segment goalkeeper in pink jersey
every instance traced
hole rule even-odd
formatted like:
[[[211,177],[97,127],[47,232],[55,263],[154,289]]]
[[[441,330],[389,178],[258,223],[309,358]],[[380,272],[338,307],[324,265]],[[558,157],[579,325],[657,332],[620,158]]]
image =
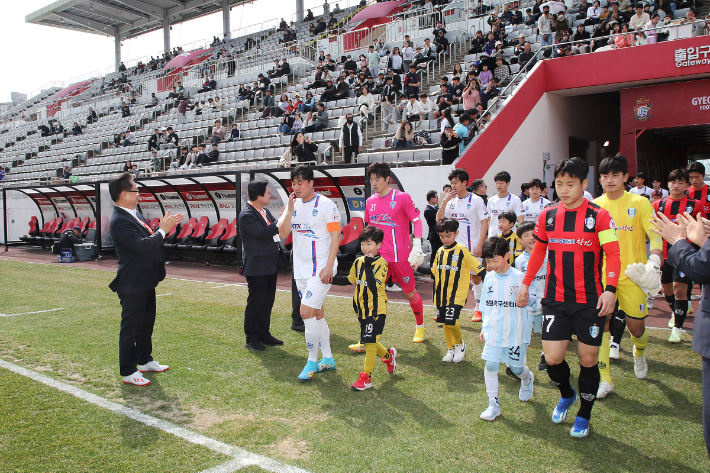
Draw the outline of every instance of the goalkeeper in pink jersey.
[[[365,216],[365,223],[383,229],[384,239],[380,253],[388,264],[388,279],[391,275],[394,282],[400,285],[404,293],[408,298],[416,320],[416,330],[413,340],[416,344],[423,342],[425,333],[423,322],[423,302],[415,287],[414,269],[420,266],[424,261],[425,257],[421,247],[422,227],[420,212],[415,206],[409,194],[390,188],[390,167],[384,162],[376,162],[369,166],[368,173],[373,193],[366,201]],[[363,352],[365,346],[359,343],[349,347],[352,351]],[[410,222],[414,228],[414,239],[411,245],[409,232]]]

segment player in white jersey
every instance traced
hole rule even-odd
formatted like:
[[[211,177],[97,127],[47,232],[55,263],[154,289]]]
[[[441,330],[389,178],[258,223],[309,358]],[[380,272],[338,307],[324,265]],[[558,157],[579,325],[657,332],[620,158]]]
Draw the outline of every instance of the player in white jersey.
[[[539,215],[546,206],[550,204],[549,200],[541,196],[543,185],[542,180],[535,178],[530,181],[528,188],[530,194],[529,198],[522,202],[523,213],[518,215],[518,222],[521,223],[524,221],[533,222],[537,222]]]
[[[447,193],[436,215],[437,222],[445,218],[451,218],[459,222],[459,228],[456,241],[464,246],[476,256],[480,258],[482,245],[488,231],[488,213],[483,199],[467,190],[469,179],[468,173],[462,169],[455,169],[448,175],[451,185],[451,191]],[[473,284],[473,290],[476,302],[472,321],[476,322],[481,321],[481,313],[479,305],[481,294],[482,283]]]
[[[636,186],[631,188],[629,191],[630,193],[647,197],[650,201],[653,190],[645,185],[646,177],[644,173],[640,172],[636,174],[635,179]]]
[[[323,302],[331,286],[333,276],[337,270],[337,256],[341,235],[340,215],[337,207],[330,199],[315,193],[313,169],[306,166],[298,166],[291,171],[291,179],[293,192],[289,197],[288,209],[279,225],[280,235],[291,230],[293,238],[293,267],[294,277],[301,301],[300,314],[305,326],[305,337],[309,354],[307,364],[297,378],[308,381],[317,372],[336,368],[330,345],[330,331],[324,316]],[[323,356],[320,362],[317,361],[319,346]]]
[[[548,260],[546,254],[543,264],[533,280],[538,299],[535,305],[530,307],[528,314],[530,319],[531,327],[531,333],[541,333],[542,329],[542,311],[541,300],[545,293],[547,269],[547,264]],[[516,232],[520,242],[525,251],[518,256],[515,261],[515,268],[524,273],[527,271],[528,262],[535,244],[534,231],[536,222],[525,222],[520,224]],[[538,370],[546,371],[547,366],[543,352],[538,366]]]
[[[495,185],[498,194],[488,199],[487,209],[490,217],[490,221],[488,229],[488,237],[496,236],[499,232],[498,223],[498,216],[504,212],[509,211],[515,212],[516,216],[522,215],[522,204],[520,198],[508,192],[508,188],[511,178],[510,174],[506,171],[502,171],[494,176]]]
[[[509,265],[509,243],[504,238],[492,237],[485,241],[482,250],[482,255],[486,262],[487,268],[481,303],[483,310],[483,320],[480,338],[485,343],[481,357],[486,361],[484,375],[489,404],[487,408],[480,416],[483,420],[492,421],[501,413],[498,400],[498,371],[502,362],[507,364],[515,375],[519,376],[521,383],[519,397],[521,401],[528,401],[533,393],[534,376],[525,364],[527,348],[530,342],[530,329],[528,307],[536,303],[536,296],[531,297],[526,306],[521,307],[516,304],[516,296],[523,283],[525,274]],[[529,288],[534,291],[534,284]]]

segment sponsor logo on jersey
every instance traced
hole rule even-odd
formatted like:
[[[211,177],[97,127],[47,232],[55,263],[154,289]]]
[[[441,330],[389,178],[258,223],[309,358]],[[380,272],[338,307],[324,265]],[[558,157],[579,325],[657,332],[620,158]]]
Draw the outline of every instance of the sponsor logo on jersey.
[[[611,271],[607,273],[607,277],[610,278],[612,278],[616,276],[615,272]]]
[[[599,334],[599,327],[597,326],[591,326],[589,329],[590,335],[593,337],[591,338],[596,338]]]
[[[493,292],[493,287],[488,287],[487,290],[487,294],[492,294]]]
[[[299,234],[311,238],[316,238],[317,236],[314,231],[308,223],[303,223],[299,224],[292,224],[292,230],[296,231]]]
[[[626,210],[628,211],[627,212],[629,216],[629,217],[633,218],[636,214],[637,213],[637,209],[635,208],[630,208]]]
[[[576,240],[576,243],[581,246],[589,247],[593,244],[591,240],[581,238]]]
[[[621,231],[632,232],[635,230],[635,226],[631,225],[622,225],[620,226],[616,226],[615,229],[617,231]]]
[[[311,291],[307,291],[305,298],[308,299],[311,297],[312,297],[312,293]]]
[[[389,206],[390,204],[391,209],[394,209],[396,205],[396,201],[390,201]]]
[[[379,225],[393,227],[397,227],[397,225],[388,214],[382,214],[378,215],[370,215],[370,223],[373,225]]]
[[[614,229],[616,226],[614,219],[612,219],[614,218],[610,219],[610,228]]]
[[[549,217],[547,220],[547,225],[552,225],[554,220],[553,217]]]
[[[450,218],[451,218],[458,221],[459,222],[467,224],[471,224],[469,220],[464,213],[452,213]]]
[[[515,301],[510,301],[490,300],[486,300],[486,306],[493,307],[513,308],[517,306]]]

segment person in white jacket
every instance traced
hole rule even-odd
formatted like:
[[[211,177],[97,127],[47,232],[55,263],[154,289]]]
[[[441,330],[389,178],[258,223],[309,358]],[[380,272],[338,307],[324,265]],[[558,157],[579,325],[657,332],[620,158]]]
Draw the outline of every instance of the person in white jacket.
[[[550,13],[550,8],[546,4],[543,8],[543,13],[538,20],[538,32],[541,37],[541,43],[542,47],[548,46],[552,46],[553,42],[552,27],[552,23],[553,19]]]
[[[409,101],[405,108],[405,116],[402,118],[408,121],[419,121],[422,119],[422,115],[425,111],[422,107],[422,103],[417,100],[417,95],[413,94],[408,97]]]
[[[362,89],[362,93],[358,99],[357,104],[358,104],[359,114],[364,118],[370,123],[374,123],[374,108],[375,104],[374,99],[374,95],[370,93],[368,87],[363,85]]]

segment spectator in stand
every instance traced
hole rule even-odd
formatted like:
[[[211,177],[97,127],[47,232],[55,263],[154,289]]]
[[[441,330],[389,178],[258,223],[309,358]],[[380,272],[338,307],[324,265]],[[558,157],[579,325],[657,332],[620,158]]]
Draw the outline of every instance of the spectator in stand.
[[[63,168],[63,172],[62,179],[68,180],[71,178],[72,174],[70,169],[67,165]]]
[[[422,107],[421,102],[417,100],[417,96],[414,94],[408,95],[408,101],[406,105],[404,114],[403,119],[412,122],[420,121],[425,113]]]
[[[89,114],[87,117],[87,124],[92,124],[98,121],[98,117],[96,113],[93,109],[94,108],[89,107]]]
[[[620,31],[621,34],[615,37],[614,41],[614,45],[619,49],[627,47],[630,47],[634,45],[635,37],[633,33],[629,33],[629,27],[627,24],[623,24]]]
[[[159,149],[159,145],[161,137],[160,134],[160,130],[156,128],[155,130],[154,128],[154,134],[151,135],[148,141],[148,151],[155,150]]]
[[[281,119],[280,124],[278,128],[279,134],[283,136],[291,134],[291,129],[294,122],[294,117],[292,117],[290,112],[286,111],[283,115]]]
[[[334,95],[334,100],[339,100],[348,98],[350,95],[350,89],[348,85],[344,80],[343,76],[338,77],[338,84],[336,88],[335,97]]]
[[[581,24],[577,26],[577,31],[573,37],[573,41],[575,42],[572,46],[572,50],[573,54],[581,54],[590,52],[590,42],[591,36],[589,32],[585,29],[584,25]],[[577,43],[577,41],[585,41],[583,40],[588,40],[581,43]]]
[[[513,8],[513,12],[512,17],[511,24],[516,25],[523,24],[523,16],[518,4],[516,3]]]
[[[321,34],[326,31],[327,27],[327,26],[323,18],[319,18],[313,28],[312,33],[313,36],[317,36]]]
[[[562,41],[562,37],[564,34],[571,35],[572,31],[571,31],[569,23],[563,12],[557,13],[556,19],[553,25],[555,30],[554,40],[556,44]],[[596,4],[600,3],[597,0],[595,3]]]
[[[332,80],[328,79],[326,82],[325,88],[322,92],[320,98],[321,102],[327,102],[331,101],[336,100],[337,89]]]
[[[179,140],[177,134],[174,132],[172,127],[167,127],[167,129],[165,130],[163,143],[160,145],[160,149],[163,150],[175,148],[179,147]]]
[[[182,98],[179,103],[177,109],[178,120],[177,120],[179,125],[180,124],[185,123],[186,119],[186,113],[188,109],[189,103],[188,99]]]
[[[233,123],[230,135],[227,141],[231,142],[236,141],[240,138],[240,132],[236,123]]]
[[[335,13],[336,14],[341,12],[342,11],[339,6],[340,5],[336,3],[335,7],[333,11],[333,13]]]
[[[440,119],[438,124],[440,129],[440,133],[444,133],[446,126],[450,126],[453,128],[455,122],[452,116],[452,112],[451,108],[446,108],[443,112]]]
[[[439,36],[439,33],[442,32],[445,34],[447,33],[446,29],[444,27],[442,22],[441,21],[437,21],[432,33],[435,37]]]
[[[135,135],[129,130],[127,130],[127,131],[124,138],[123,145],[124,147],[136,144],[137,141]]]
[[[387,131],[388,125],[396,123],[397,115],[395,105],[397,102],[397,92],[392,83],[392,77],[387,76],[385,80],[385,85],[380,94],[380,101],[382,125],[382,131]]]
[[[644,27],[650,20],[649,14],[644,12],[643,2],[637,0],[635,7],[636,14],[632,16],[629,22],[629,31],[641,31]]]
[[[602,11],[599,0],[595,0],[592,6],[587,9],[586,19],[583,25],[594,25],[598,23],[601,19]]]
[[[151,93],[151,98],[149,103],[145,105],[145,108],[149,108],[157,106],[159,103],[159,101],[155,93],[153,93],[155,92]]]
[[[388,69],[388,76],[392,78],[392,85],[398,94],[402,92],[402,84],[400,76],[394,73],[396,72],[392,69]]]
[[[212,144],[218,143],[224,140],[224,136],[226,132],[225,128],[221,124],[220,120],[216,120],[213,127],[211,140]]]
[[[399,47],[394,47],[391,55],[390,55],[388,63],[388,67],[398,74],[403,73],[403,59],[399,51]]]
[[[412,44],[408,41],[403,42],[402,58],[403,60],[403,64],[402,68],[404,72],[409,71],[409,67],[414,61],[414,57],[415,53]]]
[[[194,168],[196,166],[196,162],[198,154],[198,149],[197,145],[193,145],[190,152],[186,154],[184,160],[181,159],[181,163],[179,166],[180,169]],[[183,149],[186,150],[186,148]]]
[[[506,3],[505,5],[504,3],[504,10],[500,17],[500,18],[503,23],[503,24],[507,26],[512,24],[513,14],[511,10],[510,9],[510,5]]]
[[[261,110],[262,112],[261,118],[269,117],[272,113],[272,109],[275,107],[275,103],[274,98],[271,94],[271,90],[267,89],[262,103],[263,107]]]
[[[289,107],[289,100],[287,94],[282,94],[279,101],[272,111],[272,115],[278,117],[282,115]]]
[[[314,18],[313,11],[312,13],[311,9],[307,9],[307,13],[304,18],[304,21],[312,21]]]
[[[367,86],[363,86],[361,89],[361,94],[358,100],[358,107],[360,116],[367,121],[368,125],[374,123],[374,109],[375,107],[373,94],[369,93]]]
[[[290,134],[293,135],[299,132],[303,129],[304,124],[303,122],[301,113],[296,112],[294,116],[294,118],[293,123],[291,127]]]
[[[484,109],[488,109],[489,100],[499,95],[501,90],[498,87],[498,81],[494,76],[491,80],[485,90],[481,92],[481,102]]]
[[[644,26],[644,31],[646,38],[647,44],[654,44],[658,42],[658,35],[660,31],[658,28],[659,26],[660,18],[659,14],[656,12],[651,16],[651,20]]]
[[[541,43],[542,47],[549,46],[553,45],[552,38],[553,40],[552,31],[552,25],[553,19],[549,12],[550,10],[549,6],[545,5],[542,10],[543,11],[542,15],[538,18],[538,32],[541,37]]]
[[[267,76],[271,79],[278,77],[278,71],[280,67],[280,64],[277,58],[274,62],[274,67],[268,71],[267,72]]]
[[[462,97],[465,86],[460,82],[460,77],[456,75],[452,79],[451,93],[452,93],[453,104],[461,104],[463,101]],[[456,74],[456,70],[454,73]]]
[[[454,131],[452,125],[446,125],[442,134],[440,142],[442,149],[442,165],[451,165],[459,156],[459,146],[462,140]]]
[[[201,152],[198,156],[197,161],[197,167],[201,167],[205,164],[208,164],[212,162],[217,162],[219,158],[218,144],[213,142],[212,146],[212,150],[205,154],[205,146],[201,144]]]
[[[327,111],[325,111],[324,105],[322,102],[317,104],[317,111],[313,118],[313,124],[309,125],[304,128],[304,132],[313,133],[311,132],[319,131],[327,127],[329,117]]]
[[[281,18],[281,20],[279,24],[279,29],[276,31],[285,31],[288,27],[288,25],[284,18]]]
[[[329,13],[329,19],[327,25],[328,29],[332,32],[330,33],[338,34],[338,22],[337,18],[335,18],[333,13]]]
[[[530,42],[525,42],[524,48],[523,52],[520,53],[518,57],[518,63],[521,69],[525,68],[528,63],[528,71],[533,67],[537,59],[535,57],[535,53],[532,52]]]
[[[468,144],[469,144],[473,137],[473,134],[470,132],[469,127],[471,123],[471,118],[468,114],[464,113],[459,118],[459,122],[453,128],[454,132],[461,138],[462,142],[460,143],[460,147],[459,151],[461,155]]]
[[[291,155],[300,163],[317,164],[317,159],[315,153],[318,149],[318,146],[314,143],[312,143],[310,138],[306,138],[303,132],[298,132],[295,136],[291,143]]]
[[[613,28],[619,25],[618,21],[612,20],[608,22],[603,22],[597,25],[592,35],[591,47],[592,51],[596,51],[596,50],[609,44],[609,38],[606,37],[613,33]]]
[[[438,34],[434,40],[436,47],[436,53],[439,54],[444,51],[447,57],[449,54],[448,50],[449,42],[445,35],[445,31],[440,29]]]
[[[339,142],[339,148],[345,163],[349,163],[354,162],[356,157],[362,151],[363,137],[359,126],[354,121],[353,113],[348,113],[346,116],[346,123],[342,126]]]
[[[503,63],[503,59],[499,56],[496,60],[496,67],[494,71],[494,76],[497,80],[502,86],[506,86],[510,81],[511,75],[511,71],[508,65]]]
[[[312,92],[308,91],[305,96],[305,100],[298,105],[298,112],[304,113],[313,110],[315,107],[315,102]]]
[[[468,54],[477,54],[483,52],[485,48],[486,42],[486,38],[484,38],[481,30],[477,30],[474,37],[471,43],[471,48],[468,52]]]
[[[130,116],[131,114],[129,106],[124,102],[122,102],[121,106],[121,110],[122,118],[124,118]]]
[[[82,129],[78,122],[74,122],[73,129],[72,127],[71,134],[75,136],[77,135],[81,135],[82,133]]]
[[[419,75],[416,70],[416,64],[409,64],[408,68],[408,72],[405,78],[405,94],[409,96],[410,95],[414,95],[416,96],[419,92],[419,86],[420,82]]]
[[[450,107],[453,103],[453,98],[452,94],[448,92],[448,88],[446,84],[440,84],[440,92],[437,97],[436,103],[438,110],[433,112],[433,116],[436,120],[440,117],[444,110]]]
[[[424,91],[419,95],[421,107],[421,113],[422,119],[433,119],[433,114],[437,109],[437,105],[429,97]]]
[[[685,23],[688,22],[692,23],[692,37],[707,35],[708,33],[710,25],[710,21],[706,21],[705,23],[699,22],[696,23],[696,14],[694,9],[690,8],[686,14],[686,18],[681,20],[681,23]]]
[[[368,64],[368,68],[373,78],[377,77],[379,73],[379,68],[380,56],[375,50],[374,45],[370,45],[368,49],[367,60]]]
[[[414,130],[411,122],[403,120],[397,130],[395,137],[395,150],[409,150],[413,149],[414,143],[413,145]]]
[[[492,72],[488,70],[488,65],[489,64],[485,63],[481,65],[482,69],[482,70],[479,76],[480,83],[483,88],[487,87],[490,81],[493,77],[493,73]]]

